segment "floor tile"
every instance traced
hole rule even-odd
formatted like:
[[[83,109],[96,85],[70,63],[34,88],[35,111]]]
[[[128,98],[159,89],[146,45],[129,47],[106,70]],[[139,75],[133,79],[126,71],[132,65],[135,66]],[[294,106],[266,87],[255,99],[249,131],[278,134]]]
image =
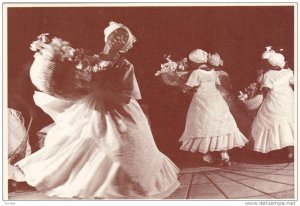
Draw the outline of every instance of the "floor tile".
[[[293,190],[289,190],[287,191],[281,192],[270,194],[273,196],[279,199],[295,199],[295,191]]]
[[[268,194],[278,192],[286,191],[287,190],[291,190],[295,188],[292,186],[286,185],[284,184],[271,182],[266,180],[254,179],[248,179],[246,180],[240,180],[239,182],[251,187],[260,191],[264,192]]]
[[[225,172],[230,172],[235,174],[247,176],[252,177],[258,177],[262,175],[265,175],[266,173],[259,172],[247,171],[242,171],[234,170],[236,171],[225,170]]]
[[[289,176],[294,176],[294,170],[280,170],[278,171],[272,172],[272,174],[277,174]]]
[[[288,163],[278,164],[250,164],[244,163],[240,163],[236,166],[248,168],[279,168],[279,169],[284,167],[288,165]]]
[[[287,170],[294,171],[295,169],[291,167],[292,168],[285,168],[281,169],[284,171]]]
[[[186,199],[188,190],[188,187],[190,186],[186,185],[180,185],[180,186],[173,194],[166,198],[167,199]]]
[[[290,176],[275,175],[271,174],[266,174],[268,175],[263,175],[259,177],[261,178],[274,181],[277,182],[285,183],[287,184],[294,185],[294,177]]]
[[[226,199],[226,197],[212,184],[202,184],[200,185],[192,185],[191,188],[190,195],[189,193],[188,199]]]
[[[230,179],[235,180],[239,180],[251,178],[246,176],[245,176],[233,173],[232,173],[228,171],[224,172],[226,171],[218,171],[217,174],[221,174],[219,175],[227,177]]]
[[[206,176],[202,173],[195,173],[193,179],[192,184],[201,184],[210,183],[210,182]]]
[[[221,168],[213,167],[196,167],[194,168],[184,168],[180,170],[180,173],[196,173],[210,171],[218,170]]]
[[[208,172],[210,173],[205,173],[210,180],[216,183],[219,182],[227,182],[231,181],[231,180],[225,177],[223,177],[217,174],[218,173]]]
[[[180,185],[189,185],[191,181],[192,175],[193,174],[180,174],[178,178],[180,183],[182,184]]]
[[[268,168],[245,168],[242,167],[238,168],[238,170],[245,171],[254,172],[265,173],[269,173],[274,172],[278,170],[278,168],[273,168],[275,169],[271,168],[272,169]]]
[[[217,183],[216,184],[226,195],[228,197],[231,199],[241,198],[246,197],[263,195],[264,194],[241,184],[231,181],[233,182],[229,182]]]

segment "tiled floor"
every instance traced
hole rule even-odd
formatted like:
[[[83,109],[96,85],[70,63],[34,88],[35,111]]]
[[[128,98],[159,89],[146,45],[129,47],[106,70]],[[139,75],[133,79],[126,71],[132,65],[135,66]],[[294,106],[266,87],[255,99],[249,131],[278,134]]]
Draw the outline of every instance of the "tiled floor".
[[[239,163],[241,164],[235,164],[230,167],[225,168],[223,167],[217,167],[213,168],[209,167],[190,168],[182,169],[179,178],[182,186],[169,197],[171,199],[295,199],[294,188],[294,164],[290,163],[266,165],[262,165]]]
[[[204,166],[188,168],[183,168],[180,173],[179,180],[181,182],[181,186],[170,196],[166,199],[197,199],[201,200],[214,199],[251,199],[255,200],[260,199],[295,199],[294,188],[294,163],[272,164],[255,164],[237,163],[228,168],[220,167],[210,167]],[[29,192],[27,193],[9,193],[9,199],[14,200],[39,200],[60,199],[58,198],[50,198],[40,192]]]

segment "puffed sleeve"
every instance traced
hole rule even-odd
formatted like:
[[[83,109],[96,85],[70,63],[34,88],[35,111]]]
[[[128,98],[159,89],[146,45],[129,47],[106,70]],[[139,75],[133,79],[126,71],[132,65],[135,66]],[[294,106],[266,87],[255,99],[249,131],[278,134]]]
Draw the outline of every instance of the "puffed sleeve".
[[[265,87],[272,89],[273,89],[274,80],[272,79],[268,73],[265,73],[263,77],[262,83],[261,86],[261,90],[264,86]]]
[[[188,82],[187,80],[186,85],[192,87],[199,86],[200,84],[200,76],[197,70],[194,70],[189,77]]]

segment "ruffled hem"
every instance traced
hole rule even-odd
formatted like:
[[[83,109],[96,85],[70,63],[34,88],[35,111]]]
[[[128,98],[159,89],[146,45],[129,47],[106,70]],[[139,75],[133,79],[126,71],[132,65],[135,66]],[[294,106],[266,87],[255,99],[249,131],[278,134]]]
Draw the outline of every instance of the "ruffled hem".
[[[156,167],[160,167],[160,169],[155,169],[156,172],[147,176],[148,178],[143,178],[134,181],[133,177],[129,177],[127,172],[123,168],[120,162],[109,156],[96,146],[92,139],[82,139],[73,142],[63,148],[48,148],[47,146],[38,151],[38,155],[34,154],[17,163],[18,168],[22,171],[28,184],[40,191],[44,191],[47,195],[65,198],[98,199],[160,199],[165,198],[172,194],[177,188],[179,184],[177,177],[179,170],[174,163],[161,153],[156,154],[163,159],[157,162]]]
[[[212,152],[216,151],[229,150],[236,147],[243,147],[248,141],[246,137],[239,131],[225,135],[210,137],[198,137],[190,138],[182,140],[182,145],[180,149],[185,151],[196,152],[206,153],[210,151]]]
[[[288,146],[293,146],[294,144],[294,128],[293,123],[287,123],[285,124],[280,124],[268,129],[263,130],[259,132],[251,131],[251,135],[254,141],[254,151],[260,152],[263,153],[267,153],[274,150],[278,150]]]

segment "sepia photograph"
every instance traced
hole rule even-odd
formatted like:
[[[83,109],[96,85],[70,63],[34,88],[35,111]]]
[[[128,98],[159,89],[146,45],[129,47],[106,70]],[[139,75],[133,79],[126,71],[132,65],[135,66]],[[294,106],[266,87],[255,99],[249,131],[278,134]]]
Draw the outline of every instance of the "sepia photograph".
[[[251,201],[281,201],[281,205],[294,205],[297,198],[297,53],[297,3],[82,3],[6,3],[2,4],[3,105],[2,109],[3,121],[2,169],[3,201],[131,200],[167,200],[228,201],[241,200],[250,205]]]

